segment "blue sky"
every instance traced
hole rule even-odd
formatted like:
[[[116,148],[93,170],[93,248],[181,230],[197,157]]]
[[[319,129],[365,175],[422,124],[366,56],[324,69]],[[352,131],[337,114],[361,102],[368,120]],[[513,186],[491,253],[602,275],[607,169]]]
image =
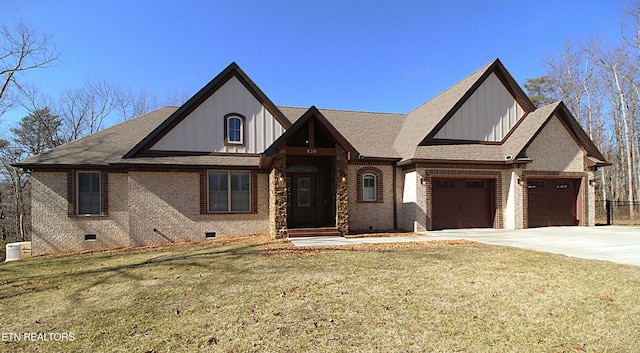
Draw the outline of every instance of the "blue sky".
[[[44,93],[55,96],[64,88],[73,88],[92,78],[104,79],[163,98],[177,92],[195,93],[234,60],[277,105],[407,113],[498,56],[520,85],[527,79],[545,74],[541,62],[544,57],[558,51],[566,40],[588,38],[597,34],[610,41],[618,41],[622,2],[609,0],[473,1],[469,0],[429,1],[323,0],[305,1],[196,1],[192,0],[162,1],[113,0],[105,1],[65,1],[0,0],[0,23],[9,25],[19,18],[50,33],[63,54],[61,61],[53,68],[32,72],[23,78],[35,84]],[[5,124],[21,117],[20,111],[3,117]]]

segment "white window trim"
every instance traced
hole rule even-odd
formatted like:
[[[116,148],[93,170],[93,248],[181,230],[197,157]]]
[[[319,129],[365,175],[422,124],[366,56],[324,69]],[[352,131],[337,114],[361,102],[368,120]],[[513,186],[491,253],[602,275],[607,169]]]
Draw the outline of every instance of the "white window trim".
[[[239,115],[230,115],[226,117],[227,121],[226,122],[227,132],[226,130],[227,138],[227,143],[229,144],[242,145],[244,144],[244,119]],[[230,122],[232,119],[236,119],[240,121],[239,134],[240,140],[238,141],[232,141],[231,138],[230,130],[231,126]]]
[[[102,195],[102,172],[93,170],[84,170],[82,171],[77,171],[75,176],[76,180],[75,179],[76,209],[76,215],[81,216],[98,216],[102,215],[102,202],[103,204]],[[99,176],[99,193],[98,191],[99,197],[99,213],[80,213],[80,202],[79,198],[80,194],[79,188],[80,190],[79,174],[85,174],[90,173],[95,174],[96,172]]]
[[[250,171],[242,170],[207,170],[207,190],[206,188],[207,196],[207,212],[214,214],[237,213],[252,213],[252,174]],[[231,210],[231,205],[232,201],[231,196],[232,191],[231,188],[231,172],[236,172],[247,173],[249,176],[249,207],[247,211],[235,211]],[[228,176],[227,193],[227,211],[215,211],[211,210],[210,205],[210,195],[209,197],[210,187],[209,183],[210,179],[209,176],[211,172],[226,172]]]
[[[368,202],[373,202],[377,201],[377,191],[378,193],[377,186],[378,188],[377,181],[377,175],[373,173],[366,173],[362,175],[362,200]],[[365,185],[365,179],[369,176],[373,177],[373,198],[366,198],[365,193],[366,186]]]

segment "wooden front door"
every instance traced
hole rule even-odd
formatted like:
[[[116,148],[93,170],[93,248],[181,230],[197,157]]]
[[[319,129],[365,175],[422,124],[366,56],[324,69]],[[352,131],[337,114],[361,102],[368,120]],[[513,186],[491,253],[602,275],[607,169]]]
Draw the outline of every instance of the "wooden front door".
[[[330,207],[328,189],[324,173],[291,173],[288,175],[289,203],[289,227],[293,228],[310,227],[317,227],[331,225],[328,219]]]

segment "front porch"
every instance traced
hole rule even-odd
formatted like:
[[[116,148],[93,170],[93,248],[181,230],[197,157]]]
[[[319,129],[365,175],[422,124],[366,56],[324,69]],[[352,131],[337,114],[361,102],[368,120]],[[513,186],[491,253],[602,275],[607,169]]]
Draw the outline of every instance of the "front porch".
[[[316,109],[312,108],[278,139],[274,144],[273,149],[265,153],[271,160],[271,171],[269,177],[270,234],[272,238],[284,238],[293,236],[326,235],[336,236],[348,233],[348,202],[347,161],[351,154],[352,147],[341,137],[337,137],[330,126]]]

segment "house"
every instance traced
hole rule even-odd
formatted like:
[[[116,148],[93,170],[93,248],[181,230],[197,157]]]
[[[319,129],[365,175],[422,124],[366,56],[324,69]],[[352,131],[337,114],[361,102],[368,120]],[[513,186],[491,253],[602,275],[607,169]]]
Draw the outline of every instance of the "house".
[[[396,229],[418,231],[452,228],[487,227],[512,229],[564,225],[594,226],[594,170],[609,165],[562,101],[537,109],[497,58],[408,114],[395,114],[276,106],[234,62],[179,108],[165,107],[72,142],[16,164],[32,172],[33,252],[39,254],[88,249],[143,246],[171,242],[204,240],[208,237],[270,233],[275,239],[298,233],[300,228],[318,228],[335,234]]]

